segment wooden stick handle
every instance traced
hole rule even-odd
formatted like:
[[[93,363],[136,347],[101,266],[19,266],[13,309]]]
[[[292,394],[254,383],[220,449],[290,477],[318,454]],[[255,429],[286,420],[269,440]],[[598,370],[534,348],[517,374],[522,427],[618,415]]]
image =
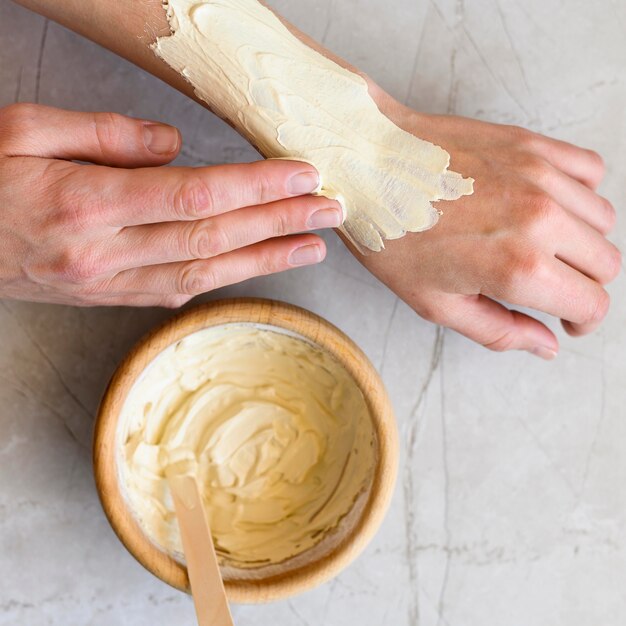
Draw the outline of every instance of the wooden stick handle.
[[[199,626],[234,626],[229,608],[210,530],[196,479],[189,475],[176,475],[169,478],[169,483],[172,493],[180,530],[195,607]]]

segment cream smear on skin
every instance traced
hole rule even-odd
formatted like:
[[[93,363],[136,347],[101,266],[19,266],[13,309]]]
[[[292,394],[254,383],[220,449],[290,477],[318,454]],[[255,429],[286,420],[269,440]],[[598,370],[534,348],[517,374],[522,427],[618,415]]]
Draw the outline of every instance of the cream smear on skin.
[[[300,159],[313,164],[321,175],[320,195],[338,199],[343,207],[345,218],[342,230],[358,249],[382,250],[385,239],[397,239],[409,232],[425,231],[435,225],[440,214],[431,203],[440,200],[454,200],[473,193],[473,180],[448,170],[450,156],[444,149],[404,131],[382,114],[369,94],[366,81],[307,46],[291,33],[275,14],[256,0],[169,0],[166,5],[172,36],[157,39],[154,52],[191,83],[197,96],[208,104],[213,111],[232,124],[266,157]]]
[[[118,468],[126,497],[138,521],[151,540],[173,555],[183,555],[182,545],[167,478],[175,463],[185,461],[185,471],[197,477],[220,562],[243,568],[279,563],[316,545],[348,515],[357,499],[371,487],[377,453],[372,421],[363,394],[346,370],[326,352],[296,337],[251,326],[229,325],[195,332],[159,354],[131,390],[120,415]]]

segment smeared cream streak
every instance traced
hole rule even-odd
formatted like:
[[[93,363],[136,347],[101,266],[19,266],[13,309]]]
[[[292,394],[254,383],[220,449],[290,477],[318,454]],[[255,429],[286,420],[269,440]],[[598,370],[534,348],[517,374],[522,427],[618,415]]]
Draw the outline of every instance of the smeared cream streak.
[[[342,67],[304,44],[268,9],[256,0],[168,0],[167,9],[173,35],[158,40],[154,47],[156,54],[194,85],[197,96],[208,104],[212,110],[235,126],[265,157],[302,159],[314,164],[320,174],[323,185],[318,194],[341,200],[345,216],[342,230],[358,249],[382,250],[385,239],[401,238],[405,233],[427,230],[437,222],[440,213],[431,205],[436,200],[454,200],[473,192],[473,180],[448,170],[450,155],[443,149],[402,130],[381,113],[369,94],[366,81],[360,76]]]

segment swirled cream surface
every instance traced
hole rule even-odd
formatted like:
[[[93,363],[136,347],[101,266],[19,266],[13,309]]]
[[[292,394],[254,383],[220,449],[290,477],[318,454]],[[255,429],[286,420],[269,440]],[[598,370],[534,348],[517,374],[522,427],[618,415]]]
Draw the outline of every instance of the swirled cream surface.
[[[120,415],[118,468],[127,499],[142,527],[152,541],[174,555],[182,555],[182,545],[165,471],[179,458],[192,459],[220,561],[238,567],[252,567],[281,562],[316,545],[330,531],[336,528],[371,482],[376,460],[376,446],[372,422],[363,394],[347,371],[328,353],[297,337],[248,325],[227,325],[196,332],[160,353],[134,385]]]
[[[473,193],[473,180],[448,170],[450,155],[442,148],[406,132],[382,114],[369,94],[367,81],[304,44],[271,11],[256,0],[167,0],[165,4],[172,31],[172,36],[157,39],[155,53],[191,83],[197,96],[208,104],[212,110],[237,128],[265,157],[301,159],[315,165],[321,176],[320,195],[338,199],[343,206],[345,219],[342,230],[358,249],[382,250],[385,239],[401,238],[407,231],[417,232],[432,228],[440,215],[431,203],[438,200],[452,200]]]

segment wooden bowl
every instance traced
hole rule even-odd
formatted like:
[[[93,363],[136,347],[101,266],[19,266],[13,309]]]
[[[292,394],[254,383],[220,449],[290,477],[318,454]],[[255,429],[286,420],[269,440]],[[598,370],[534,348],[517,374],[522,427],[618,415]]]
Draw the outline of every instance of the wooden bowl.
[[[249,323],[272,326],[298,334],[331,353],[352,376],[364,395],[371,416],[378,445],[378,457],[370,493],[361,514],[350,531],[332,551],[320,560],[309,562],[293,571],[255,580],[225,580],[226,593],[232,602],[255,603],[280,599],[308,590],[335,576],[362,551],[375,534],[388,508],[397,475],[398,450],[397,431],[392,406],[380,377],[371,363],[355,343],[329,322],[306,310],[281,302],[248,298],[225,300],[204,304],[179,314],[144,337],[130,352],[118,367],[109,384],[100,405],[95,426],[93,457],[96,484],[102,505],[109,522],[123,544],[142,565],[166,583],[185,592],[190,590],[186,568],[150,540],[141,529],[124,497],[119,483],[117,437],[118,418],[131,387],[150,362],[166,348],[186,336],[205,328],[232,323]]]

